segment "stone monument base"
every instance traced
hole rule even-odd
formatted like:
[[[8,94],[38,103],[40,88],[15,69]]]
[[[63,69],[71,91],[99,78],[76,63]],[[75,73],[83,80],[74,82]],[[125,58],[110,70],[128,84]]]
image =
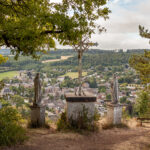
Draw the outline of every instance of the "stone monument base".
[[[118,104],[108,104],[107,107],[107,123],[110,124],[116,125],[121,124],[122,114],[122,105]]]
[[[87,117],[90,118],[94,116],[95,112],[95,107],[96,97],[91,95],[89,96],[77,96],[73,93],[68,93],[70,94],[66,94],[65,96],[67,104],[66,112],[67,116],[67,120],[69,121],[72,120],[76,121],[82,114],[84,110],[85,111],[87,112]]]
[[[38,106],[30,106],[31,112],[31,122],[30,126],[33,127],[44,127],[45,125],[45,106],[40,106],[36,105]]]

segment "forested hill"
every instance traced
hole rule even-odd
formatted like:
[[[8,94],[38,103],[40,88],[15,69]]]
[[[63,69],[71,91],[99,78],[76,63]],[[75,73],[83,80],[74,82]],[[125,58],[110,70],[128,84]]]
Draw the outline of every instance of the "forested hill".
[[[71,49],[59,49],[57,50],[53,51],[55,50],[53,50],[47,53],[54,54],[62,54],[71,53],[74,51]],[[88,53],[109,53],[109,52],[111,53],[116,50],[109,50],[95,49],[91,49],[93,50],[89,50]],[[145,51],[143,50],[147,50],[149,49],[129,49],[128,48],[127,53],[142,53]],[[11,55],[11,51],[8,49],[0,49],[0,54],[5,55]],[[119,50],[121,52],[124,50]]]
[[[129,59],[131,55],[130,53],[121,53],[111,52],[99,53],[95,52],[94,54],[94,51],[90,51],[90,52],[85,53],[83,57],[83,66],[88,68],[93,66],[93,67],[98,65],[107,66],[115,66],[125,64],[127,64]],[[59,65],[63,66],[68,65],[77,66],[78,63],[77,56],[75,57],[73,57],[60,63],[61,62],[56,62],[51,65],[55,66]]]
[[[83,58],[83,66],[84,68],[95,67],[99,65],[104,66],[117,66],[121,65],[128,64],[129,58],[134,54],[139,54],[144,53],[144,49],[140,50],[136,49],[137,50],[127,50],[127,52],[123,52],[121,49],[119,52],[110,50],[99,50],[95,49],[91,50],[90,50],[84,53]],[[65,66],[69,65],[73,66],[77,66],[78,62],[77,57],[77,53],[72,53],[76,56],[69,59],[62,62],[55,62],[50,65],[54,66]]]
[[[5,63],[0,65],[0,72],[8,71],[13,70],[29,70],[33,69],[37,71],[43,71],[50,70],[53,68],[58,68],[67,69],[67,70],[71,68],[72,69],[76,68],[78,63],[77,54],[76,52],[71,49],[67,49],[69,50],[61,50],[51,51],[46,54],[40,56],[42,57],[39,60],[35,60],[30,57],[26,57],[20,56],[21,57],[17,60],[18,61],[14,60],[13,56],[9,56],[9,60]],[[104,50],[92,49],[94,50],[90,50],[84,53],[83,58],[83,68],[86,69],[93,67],[98,67],[99,69],[102,65],[103,67],[110,66],[118,66],[128,64],[128,61],[131,56],[132,55],[136,53],[139,54],[144,52],[144,50],[128,50],[127,52],[123,52],[121,49],[119,52],[113,51],[107,50],[109,51]],[[61,56],[69,56],[67,55],[72,56],[72,57],[66,60],[55,62],[54,62],[43,64],[42,61],[47,60],[56,59],[60,59]],[[4,54],[8,54],[11,52],[8,50],[2,50],[2,53],[7,52]]]

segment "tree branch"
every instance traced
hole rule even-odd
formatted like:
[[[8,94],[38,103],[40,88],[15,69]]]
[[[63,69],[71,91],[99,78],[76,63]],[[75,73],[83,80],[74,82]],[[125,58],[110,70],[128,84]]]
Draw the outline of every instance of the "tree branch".
[[[2,37],[6,45],[9,47],[10,45],[7,38],[5,34],[2,34]]]
[[[63,30],[55,31],[47,31],[49,30],[41,32],[41,34],[57,34],[65,32]]]
[[[142,37],[150,39],[150,32],[148,30],[141,26],[139,26],[139,30],[140,34]]]

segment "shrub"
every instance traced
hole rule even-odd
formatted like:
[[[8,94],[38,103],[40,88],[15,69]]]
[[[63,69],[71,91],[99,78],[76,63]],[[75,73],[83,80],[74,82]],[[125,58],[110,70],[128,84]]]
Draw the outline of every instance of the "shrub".
[[[57,128],[59,131],[62,130],[71,130],[79,132],[82,130],[92,131],[96,131],[98,128],[97,120],[98,121],[100,117],[100,115],[99,115],[97,110],[95,110],[94,116],[90,117],[88,115],[88,109],[87,109],[84,107],[83,106],[83,111],[79,113],[78,118],[75,120],[74,121],[71,117],[68,121],[67,119],[66,112],[62,113],[60,118],[57,123]]]
[[[57,122],[57,130],[60,130],[58,131],[63,130],[67,130],[69,127],[69,123],[67,122],[66,111],[62,113],[59,120]]]
[[[4,106],[1,110],[0,108],[0,146],[8,146],[18,144],[20,144],[26,140],[24,139],[28,139],[27,138],[25,134],[26,133],[24,128],[20,125],[21,123],[21,119],[22,119],[21,117],[17,111],[17,110],[9,106],[5,107]]]
[[[148,117],[149,119],[150,107],[150,97],[148,92],[146,91],[141,91],[138,95],[138,99],[137,97],[136,102],[134,108],[135,113],[137,113],[139,117],[146,117],[147,118]]]
[[[125,108],[123,108],[122,113],[122,118],[126,120],[129,120],[131,117],[128,112]]]

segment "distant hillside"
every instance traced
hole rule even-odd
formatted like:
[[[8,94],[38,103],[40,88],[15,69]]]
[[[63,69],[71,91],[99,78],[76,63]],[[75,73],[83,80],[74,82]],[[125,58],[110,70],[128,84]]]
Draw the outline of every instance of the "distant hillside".
[[[57,68],[61,69],[66,70],[72,69],[71,70],[77,71],[78,61],[77,56],[77,52],[76,52],[72,49],[57,49],[59,50],[51,51],[47,52],[47,54],[38,54],[42,57],[38,60],[33,59],[30,57],[20,56],[18,60],[14,60],[14,57],[9,57],[9,59],[7,62],[0,65],[0,72],[5,72],[7,71],[3,68],[8,68],[7,72],[8,71],[27,70],[31,70],[33,69],[38,72],[52,72],[50,71]],[[129,58],[134,54],[139,54],[144,53],[144,49],[141,49],[127,50],[127,52],[123,52],[123,50],[107,50],[93,49],[85,52],[83,56],[83,69],[96,68],[99,70],[99,68],[114,66],[120,67],[128,64]],[[7,55],[11,55],[11,53],[9,49],[0,49],[0,54]],[[59,59],[63,56],[64,57],[71,57],[66,60],[59,61],[55,62],[53,61]],[[50,63],[43,64],[42,61],[49,61]]]
[[[52,51],[48,52],[48,53],[56,55],[62,55],[60,56],[65,55],[67,55],[65,54],[70,55],[75,51],[72,49],[59,49],[55,51]],[[117,52],[123,52],[123,49],[115,50],[109,50],[95,49],[91,49],[90,51],[90,48],[88,52],[91,53],[102,53]],[[129,49],[128,48],[127,53],[142,53],[146,50],[150,51],[150,49]],[[0,54],[5,55],[11,55],[11,53],[10,49],[0,49]]]

